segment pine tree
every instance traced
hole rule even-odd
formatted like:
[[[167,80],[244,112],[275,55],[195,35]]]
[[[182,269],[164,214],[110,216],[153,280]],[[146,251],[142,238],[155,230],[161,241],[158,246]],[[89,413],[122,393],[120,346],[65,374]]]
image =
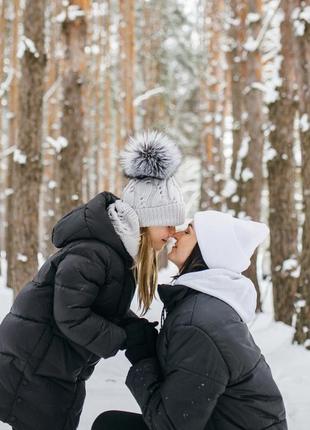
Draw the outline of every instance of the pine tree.
[[[2,99],[4,91],[3,87],[4,75],[4,65],[5,53],[6,31],[6,21],[5,17],[6,7],[6,1],[2,0],[1,4],[0,13],[0,34],[2,35],[0,39],[0,94],[0,100]],[[2,103],[0,103],[0,134],[1,144],[2,142],[2,132],[3,128],[2,127],[3,123],[2,112]]]
[[[283,58],[279,72],[280,79],[279,84],[275,89],[275,97],[269,104],[269,127],[270,131],[269,140],[270,144],[268,165],[269,209],[270,243],[271,266],[274,302],[275,319],[291,325],[294,309],[293,305],[296,291],[296,278],[293,273],[296,269],[297,263],[297,223],[294,193],[296,175],[293,155],[294,125],[296,110],[294,83],[294,59],[293,36],[290,17],[292,12],[292,0],[288,0],[282,3],[283,20],[281,24],[281,49],[280,54]]]
[[[209,208],[220,209],[221,205],[221,188],[224,177],[223,140],[224,91],[225,79],[224,70],[224,55],[221,46],[223,42],[222,34],[224,1],[213,1],[211,2],[206,2],[204,12],[203,38],[205,41],[204,48],[206,59],[206,68],[202,67],[201,98],[201,112],[203,113],[201,139],[203,167],[202,165],[202,173],[200,207],[203,209]]]
[[[47,9],[48,15],[46,33],[46,40],[48,60],[46,71],[47,78],[45,85],[45,89],[43,117],[43,137],[42,148],[43,174],[41,187],[40,206],[40,251],[45,258],[55,251],[51,238],[52,229],[57,220],[56,198],[57,194],[57,172],[58,164],[57,162],[59,130],[60,98],[61,89],[60,72],[60,64],[59,53],[57,53],[57,48],[60,41],[59,36],[60,24],[57,20],[57,16],[61,13],[61,1],[57,0]]]
[[[167,70],[165,61],[166,57],[164,47],[165,35],[163,29],[165,22],[165,5],[163,0],[157,1],[143,2],[140,20],[140,43],[137,48],[137,52],[139,56],[138,62],[141,70],[141,76],[143,84],[141,85],[142,99],[139,112],[143,119],[143,129],[164,129],[167,118],[167,98],[165,92],[165,81],[167,74]]]
[[[110,16],[112,12],[110,0],[106,0],[106,13],[103,24],[103,36],[104,40],[103,57],[105,62],[104,85],[104,99],[103,122],[103,159],[102,174],[103,178],[100,182],[103,190],[110,190],[112,185],[111,176],[112,150],[111,152],[112,136],[112,114],[111,110],[112,94],[111,71],[112,71],[111,44],[111,20]]]
[[[120,93],[117,97],[116,104],[117,113],[116,126],[117,132],[116,143],[117,153],[119,154],[124,146],[129,136],[134,134],[135,130],[135,117],[134,96],[135,84],[136,52],[135,45],[136,21],[135,0],[119,0],[119,11],[120,15],[119,28],[119,89]],[[122,172],[118,159],[116,159],[116,191],[119,195],[124,184],[124,180]]]
[[[13,283],[12,276],[14,268],[13,245],[13,240],[14,228],[12,222],[10,222],[13,211],[13,195],[14,191],[13,186],[13,170],[14,164],[13,157],[14,149],[16,144],[17,136],[18,114],[17,115],[18,103],[18,79],[19,63],[17,55],[18,42],[20,18],[20,0],[15,0],[11,6],[13,10],[13,20],[11,24],[11,35],[10,58],[10,70],[12,74],[12,78],[8,95],[8,140],[9,152],[7,164],[6,191],[6,205],[5,210],[6,218],[5,245],[7,264],[7,285],[9,288],[13,288]]]
[[[227,59],[229,71],[230,85],[231,110],[233,123],[232,124],[232,134],[233,142],[231,168],[230,177],[235,181],[239,150],[241,148],[243,137],[243,127],[242,114],[244,111],[244,93],[243,93],[245,85],[244,81],[245,75],[245,60],[243,46],[246,40],[246,34],[245,19],[247,10],[244,2],[240,2],[237,0],[231,0],[230,2],[228,34],[228,42]]]
[[[228,59],[230,65],[233,124],[233,150],[231,168],[231,183],[233,187],[228,196],[227,205],[233,212],[235,216],[243,217],[259,221],[261,217],[261,197],[263,185],[263,154],[264,142],[263,125],[264,121],[263,112],[263,98],[261,89],[262,83],[262,63],[260,46],[258,42],[258,38],[262,25],[262,0],[245,1],[231,1],[230,48]],[[246,273],[255,284],[257,292],[257,309],[261,310],[261,302],[257,276],[257,252],[252,256],[252,263]]]
[[[0,33],[2,36],[0,39],[0,150],[2,154],[0,161],[0,203],[3,207],[5,200],[4,201],[5,189],[5,161],[3,158],[5,147],[5,141],[4,137],[5,133],[3,115],[5,100],[6,92],[4,83],[5,75],[4,69],[5,57],[7,53],[7,28],[5,15],[7,6],[6,0],[2,0],[1,4],[0,15]],[[4,250],[5,246],[4,242],[5,238],[4,234],[5,216],[4,209],[0,213],[0,250]],[[0,271],[1,274],[1,268]]]
[[[306,17],[306,3],[300,0],[296,0],[294,8],[291,15],[294,20],[295,32],[294,30],[296,53],[296,73],[298,85],[298,91],[299,131],[302,154],[302,174],[304,221],[303,225],[302,248],[302,252],[300,260],[301,267],[296,306],[297,314],[296,332],[294,338],[299,344],[303,344],[310,350],[310,72],[310,24]]]
[[[63,102],[61,128],[61,134],[64,144],[59,156],[59,174],[58,183],[59,215],[63,215],[74,207],[82,203],[83,161],[87,151],[85,142],[84,127],[83,96],[83,90],[85,66],[85,49],[87,29],[86,20],[86,13],[89,9],[90,5],[90,1],[82,0],[71,0],[65,8],[63,12],[64,18],[62,25],[62,34],[64,42],[65,54],[63,76]]]
[[[31,280],[38,267],[37,253],[38,249],[39,198],[42,172],[41,155],[42,131],[42,112],[44,88],[44,79],[46,60],[44,45],[45,9],[45,0],[27,0],[25,6],[23,21],[24,27],[24,34],[23,38],[24,50],[21,66],[22,79],[19,86],[19,123],[17,147],[14,153],[13,178],[12,213],[8,214],[13,229],[11,278],[13,288],[15,293],[19,291],[27,281]]]

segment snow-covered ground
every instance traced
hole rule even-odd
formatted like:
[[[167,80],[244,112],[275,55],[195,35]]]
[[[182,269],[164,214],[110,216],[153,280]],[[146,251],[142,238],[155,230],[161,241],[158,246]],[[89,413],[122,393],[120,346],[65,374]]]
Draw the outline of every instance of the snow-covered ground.
[[[310,426],[310,352],[301,347],[291,344],[292,334],[292,328],[281,323],[275,323],[272,319],[272,314],[267,312],[258,316],[250,328],[253,335],[271,367],[275,379],[283,395],[288,415],[289,430],[309,430]],[[84,409],[81,418],[79,430],[90,430],[92,423],[98,414],[106,410],[115,409],[139,412],[138,406],[124,383],[130,365],[123,353],[119,353],[115,358],[101,361],[87,384],[87,395]],[[11,291],[0,285],[0,320],[8,312],[12,299]],[[161,302],[156,300],[147,316],[151,320],[160,320]],[[169,282],[171,271],[167,270],[161,273],[160,282]],[[0,430],[10,430],[7,425],[0,423]]]

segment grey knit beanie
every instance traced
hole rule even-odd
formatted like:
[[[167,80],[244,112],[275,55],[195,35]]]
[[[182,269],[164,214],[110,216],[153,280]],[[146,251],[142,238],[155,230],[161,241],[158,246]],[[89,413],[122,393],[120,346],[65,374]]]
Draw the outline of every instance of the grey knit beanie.
[[[173,175],[179,166],[181,161],[181,154],[176,144],[169,139],[165,134],[155,131],[145,131],[131,138],[121,154],[121,162],[125,175],[131,179],[123,191],[122,196],[122,200],[127,203],[134,209],[138,216],[140,227],[155,226],[175,226],[185,223],[185,207],[181,191]]]

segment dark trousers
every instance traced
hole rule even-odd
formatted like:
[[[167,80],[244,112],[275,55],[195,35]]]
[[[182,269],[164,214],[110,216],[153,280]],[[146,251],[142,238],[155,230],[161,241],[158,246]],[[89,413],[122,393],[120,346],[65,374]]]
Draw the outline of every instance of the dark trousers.
[[[148,428],[144,422],[142,415],[134,413],[119,411],[108,411],[99,415],[94,422],[91,430],[148,430]]]

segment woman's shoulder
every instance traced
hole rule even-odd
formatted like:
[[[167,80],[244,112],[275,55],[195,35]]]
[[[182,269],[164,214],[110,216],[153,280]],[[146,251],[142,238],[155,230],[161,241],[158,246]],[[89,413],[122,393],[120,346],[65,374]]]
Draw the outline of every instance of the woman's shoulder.
[[[193,303],[194,307],[193,312],[193,322],[199,322],[203,323],[207,327],[212,328],[213,326],[220,327],[225,326],[229,323],[237,324],[244,324],[241,318],[234,308],[226,302],[219,298],[203,293],[197,293],[195,297],[195,303]]]
[[[252,345],[254,342],[250,334],[247,324],[241,318],[237,312],[227,303],[215,297],[200,292],[196,292],[186,297],[174,311],[171,315],[170,324],[170,329],[183,325],[192,327],[202,331],[207,336],[211,338],[216,343],[221,345],[237,343],[242,339]]]
[[[202,339],[206,337],[206,343],[211,342],[217,348],[231,372],[233,379],[248,371],[257,363],[261,356],[261,351],[255,343],[251,335],[247,325],[240,317],[235,310],[223,301],[215,297],[202,293],[196,293],[187,298],[178,309],[170,327],[170,334],[172,339],[174,333],[180,330],[183,325],[191,328],[195,331],[199,331],[202,335]]]
[[[197,326],[203,328],[207,331],[211,330],[214,327],[219,328],[228,324],[229,323],[244,324],[237,312],[229,305],[223,301],[217,298],[207,294],[198,292],[189,295],[180,303],[174,311],[174,317],[175,323],[180,323]]]

